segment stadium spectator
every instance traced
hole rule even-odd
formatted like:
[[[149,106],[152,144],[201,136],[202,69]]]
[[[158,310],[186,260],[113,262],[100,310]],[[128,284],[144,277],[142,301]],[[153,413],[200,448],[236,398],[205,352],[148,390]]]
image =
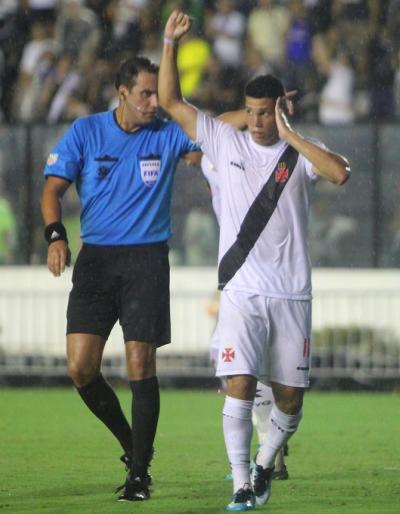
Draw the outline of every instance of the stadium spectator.
[[[54,23],[56,17],[59,0],[21,0],[21,5],[28,10],[29,17],[32,22],[36,22],[37,21],[41,22]]]
[[[211,51],[210,46],[204,38],[195,35],[193,36],[188,34],[185,38],[179,50],[178,59],[178,66],[181,77],[182,83],[181,85],[183,94],[188,98],[190,98],[194,96],[204,75],[207,66],[211,55]]]
[[[47,178],[42,195],[42,214],[46,225],[45,236],[48,243],[48,268],[55,276],[59,276],[70,262],[67,234],[62,222],[61,199],[72,182],[76,181],[81,205],[81,237],[83,245],[74,268],[72,289],[67,310],[67,351],[68,371],[82,399],[93,413],[111,430],[125,452],[122,459],[130,468],[119,501],[146,500],[150,497],[148,471],[159,414],[159,388],[156,373],[156,348],[170,342],[168,239],[170,235],[170,215],[171,191],[175,169],[180,156],[197,148],[175,122],[165,122],[157,117],[157,66],[144,58],[133,58],[122,63],[116,77],[119,104],[115,112],[106,112],[77,119],[50,153],[44,173]],[[121,409],[117,396],[100,372],[104,345],[117,319],[121,324],[124,336],[128,374],[132,394],[132,430]]]
[[[312,37],[311,28],[306,15],[306,10],[301,0],[293,0],[290,4],[290,22],[286,36],[286,42],[285,83],[286,87],[290,90],[294,89],[298,90],[299,99],[312,88],[313,69],[312,54]]]
[[[339,47],[335,56],[331,59],[324,60],[321,58],[318,62],[318,66],[320,73],[325,75],[326,81],[322,88],[320,93],[319,110],[319,121],[325,125],[344,125],[353,123],[355,119],[354,102],[354,98],[355,76],[351,57],[347,49]]]
[[[250,12],[248,20],[248,30],[247,37],[255,48],[261,52],[263,58],[274,73],[281,73],[284,67],[286,44],[286,34],[289,27],[290,19],[290,15],[287,7],[275,4],[273,0],[258,0],[256,7]]]
[[[33,21],[31,28],[31,38],[24,47],[19,67],[19,72],[14,99],[14,116],[17,121],[29,122],[37,118],[36,105],[38,94],[40,94],[43,83],[43,76],[47,74],[47,63],[52,60],[51,55],[54,55],[56,48],[55,42],[51,37],[51,26],[40,21]]]
[[[98,20],[94,12],[84,6],[83,0],[62,0],[60,13],[55,24],[55,39],[60,49],[60,52],[71,56],[74,64],[85,62],[88,54],[95,53],[100,39],[100,30]]]
[[[207,66],[201,81],[198,85],[196,89],[188,99],[195,102],[200,106],[216,114],[237,109],[241,100],[241,96],[237,87],[237,84],[243,81],[241,70],[231,70],[224,67],[220,61],[215,56],[211,55],[208,60]]]
[[[283,112],[284,88],[279,80],[271,76],[261,76],[251,81],[245,89],[248,132],[243,133],[223,122],[211,118],[184,101],[180,93],[176,59],[176,46],[181,38],[190,28],[190,18],[182,12],[174,11],[166,24],[159,78],[160,104],[182,127],[193,141],[197,141],[221,174],[221,214],[219,260],[219,287],[222,291],[220,311],[217,329],[221,343],[218,362],[217,376],[228,376],[227,394],[223,411],[224,437],[233,477],[233,497],[226,509],[230,511],[249,510],[268,501],[275,457],[296,430],[301,420],[304,389],[309,385],[311,318],[311,276],[307,236],[308,211],[311,186],[320,176],[335,184],[343,184],[349,176],[348,160],[304,138],[292,128]],[[249,474],[252,407],[258,378],[271,384],[276,403],[271,412],[267,442],[262,445],[255,458],[251,482]]]
[[[246,28],[246,19],[244,15],[236,10],[234,0],[218,0],[216,3],[216,11],[210,15],[206,23],[205,31],[208,38],[212,41],[214,54],[221,62],[224,67],[228,68],[237,69],[242,65],[243,59],[243,45]]]

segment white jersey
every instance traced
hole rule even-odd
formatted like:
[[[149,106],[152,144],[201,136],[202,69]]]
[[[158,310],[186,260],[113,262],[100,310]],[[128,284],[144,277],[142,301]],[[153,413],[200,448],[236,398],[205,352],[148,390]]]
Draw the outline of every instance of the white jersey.
[[[213,209],[217,219],[218,223],[220,223],[220,213],[221,209],[220,204],[219,175],[216,169],[206,155],[203,154],[201,161],[201,168],[204,175],[208,182],[210,189]]]
[[[312,171],[312,164],[300,153],[292,174],[284,188],[271,217],[248,254],[244,262],[225,286],[223,290],[233,290],[272,297],[302,300],[311,299],[311,265],[308,248],[308,221],[311,187],[318,177]],[[219,218],[220,226],[219,263],[235,242],[245,216],[263,187],[274,172],[277,183],[283,180],[277,174],[281,168],[284,172],[286,164],[278,160],[289,145],[283,140],[271,146],[262,146],[253,141],[249,132],[242,132],[225,123],[198,112],[197,125],[197,140],[203,151],[211,161],[219,174],[220,214]]]

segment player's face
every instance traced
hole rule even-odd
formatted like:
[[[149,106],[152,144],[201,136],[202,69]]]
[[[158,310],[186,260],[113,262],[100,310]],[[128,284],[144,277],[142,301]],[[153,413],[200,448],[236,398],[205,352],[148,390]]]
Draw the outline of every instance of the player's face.
[[[157,85],[157,75],[155,74],[144,71],[140,71],[136,79],[136,83],[125,96],[126,106],[129,111],[131,121],[139,125],[143,125],[152,121],[156,114],[158,106]]]
[[[279,136],[275,118],[275,99],[269,98],[254,98],[246,96],[247,125],[253,141],[261,145],[267,146],[275,144],[279,140]]]

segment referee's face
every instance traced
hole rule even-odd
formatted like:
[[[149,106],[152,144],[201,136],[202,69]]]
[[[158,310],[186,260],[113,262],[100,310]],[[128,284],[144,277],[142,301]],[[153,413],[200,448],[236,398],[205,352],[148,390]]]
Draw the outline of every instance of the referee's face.
[[[158,106],[157,85],[157,74],[146,72],[148,71],[140,71],[136,79],[135,85],[123,97],[122,102],[125,102],[125,106],[130,122],[139,125],[144,125],[152,121],[156,115]]]
[[[269,146],[275,144],[279,139],[279,135],[275,119],[275,100],[271,98],[255,98],[246,96],[245,103],[246,103],[247,121],[248,129],[254,142],[264,146]]]

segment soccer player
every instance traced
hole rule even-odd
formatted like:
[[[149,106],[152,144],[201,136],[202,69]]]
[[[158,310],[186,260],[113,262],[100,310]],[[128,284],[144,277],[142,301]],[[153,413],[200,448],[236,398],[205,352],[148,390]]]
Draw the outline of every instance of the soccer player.
[[[227,506],[228,511],[249,510],[269,500],[274,460],[277,454],[297,429],[302,417],[303,394],[309,383],[311,316],[311,272],[308,251],[308,215],[311,185],[320,177],[340,186],[350,177],[347,159],[305,138],[292,128],[283,110],[284,89],[280,80],[270,75],[256,77],[247,84],[245,91],[248,131],[242,132],[201,112],[182,99],[176,63],[177,49],[180,39],[190,28],[190,18],[176,9],[167,20],[159,77],[159,103],[182,127],[192,140],[197,141],[220,173],[221,203],[219,261],[218,273],[221,302],[217,328],[220,344],[216,375],[227,377],[227,393],[223,410],[223,432],[233,477],[233,498]],[[258,379],[272,386],[275,402],[269,419],[268,438],[256,454],[251,480],[249,475],[250,443],[252,430],[251,413]]]
[[[271,387],[258,381],[252,410],[252,422],[257,434],[259,447],[267,440],[268,421],[274,401]],[[201,169],[208,183],[210,191],[213,209],[217,219],[220,224],[220,213],[221,209],[220,190],[218,181],[221,176],[207,157],[204,154],[201,159]],[[279,480],[285,480],[289,478],[287,469],[284,458],[286,448],[281,448],[276,456],[274,466],[273,478]],[[218,361],[219,343],[218,334],[215,329],[210,348],[210,359],[215,367]],[[211,314],[217,318],[219,307],[219,298],[214,298],[212,302]],[[234,121],[231,116],[227,121],[241,129],[240,118],[240,112]],[[225,390],[226,387],[226,381],[222,379],[222,385]],[[232,474],[228,473],[226,479],[232,479]],[[220,116],[219,119],[225,120],[227,116]]]
[[[198,149],[175,122],[165,122],[157,117],[158,100],[157,81],[158,67],[145,58],[137,57],[121,63],[115,83],[119,98],[117,110],[86,116],[75,121],[50,153],[44,172],[46,179],[42,197],[42,212],[45,225],[45,237],[48,244],[48,268],[55,276],[59,276],[70,262],[67,234],[61,217],[61,199],[71,183],[75,181],[81,208],[81,237],[83,244],[74,268],[67,312],[67,351],[68,371],[79,394],[87,407],[111,430],[125,452],[121,459],[128,465],[128,474],[119,500],[146,500],[150,497],[148,471],[159,414],[159,388],[156,372],[156,348],[170,342],[169,262],[167,241],[170,235],[170,213],[171,191],[176,165],[182,155]],[[128,377],[132,393],[132,428],[123,413],[116,395],[101,373],[101,364],[104,346],[113,326],[118,319],[124,335]]]

